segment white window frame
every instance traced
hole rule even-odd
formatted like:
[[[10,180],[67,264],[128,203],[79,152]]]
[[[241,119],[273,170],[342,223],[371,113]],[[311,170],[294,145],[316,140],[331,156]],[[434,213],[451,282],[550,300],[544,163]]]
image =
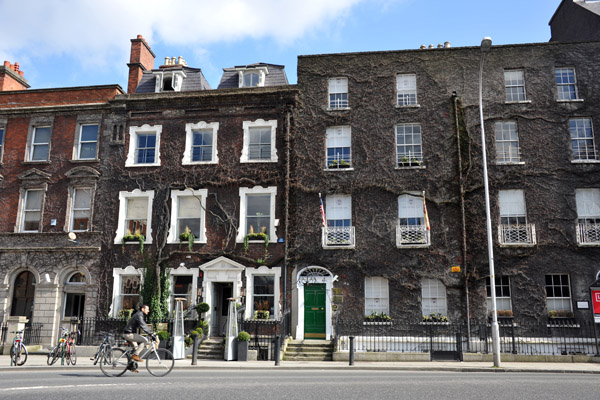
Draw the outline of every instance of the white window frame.
[[[162,71],[154,71],[152,72],[155,77],[155,93],[168,92],[172,91],[177,92],[181,91],[183,80],[187,77],[186,73],[182,70],[169,70],[165,71],[161,70]],[[165,82],[167,82],[167,78],[170,78],[171,86],[172,90],[165,90],[164,87]]]
[[[497,310],[507,310],[512,311],[511,287],[510,280],[510,276],[495,276],[495,283],[494,287],[496,290],[496,302]],[[490,277],[488,276],[486,279],[486,286],[487,308],[488,314],[492,309],[492,303],[491,290],[492,290]]]
[[[186,189],[184,190],[171,190],[171,216],[170,227],[167,242],[170,243],[179,243],[179,234],[182,233],[177,231],[179,210],[179,197],[192,197],[199,198],[201,210],[201,215],[197,218],[200,218],[200,236],[195,238],[194,243],[207,243],[206,230],[206,201],[208,194],[208,189],[202,189],[195,190],[191,189]]]
[[[126,208],[127,200],[131,198],[144,198],[148,200],[147,215],[146,233],[144,241],[145,244],[152,244],[152,209],[154,196],[155,194],[153,190],[147,191],[141,191],[140,189],[136,189],[130,192],[123,191],[119,192],[119,208],[118,225],[115,234],[114,244],[123,244],[122,239],[126,232],[125,217],[126,219]],[[127,242],[124,244],[131,244],[134,242]]]
[[[423,134],[421,124],[417,123],[403,123],[395,125],[394,133],[395,137],[396,168],[424,168],[423,163],[424,163],[423,150]],[[411,152],[400,154],[398,150],[400,146],[409,147],[413,149],[418,146],[422,150],[419,152],[414,152],[411,156]],[[400,135],[404,135],[404,143],[400,144],[398,140]],[[406,138],[410,134],[412,143],[406,144]],[[406,132],[406,128],[410,127],[413,132]],[[415,137],[418,136],[418,143],[415,143]],[[414,128],[419,128],[417,133]],[[402,127],[402,133],[398,132]],[[404,163],[408,165],[400,165]]]
[[[527,216],[525,195],[523,189],[510,189],[508,190],[499,190],[498,194],[499,210],[500,219],[502,224],[502,218],[507,218],[508,225],[527,225]],[[514,198],[517,196],[523,200],[518,202],[514,201],[505,201],[510,198]],[[512,222],[515,220],[516,218],[516,222]]]
[[[94,200],[95,190],[94,186],[86,185],[79,185],[77,186],[72,186],[69,188],[68,219],[68,230],[74,232],[83,232],[92,231],[92,220]],[[74,229],[74,213],[77,211],[84,211],[88,209],[89,215],[88,228],[84,230],[80,230]],[[90,203],[89,208],[75,208],[76,194],[78,190],[88,190],[91,192],[90,197]]]
[[[527,97],[524,69],[505,69],[504,72],[505,99],[505,103],[521,103],[528,102]],[[512,91],[510,94],[511,98],[509,100],[509,88],[522,88],[522,99],[518,99],[514,100]],[[522,80],[522,84],[512,83],[514,79],[507,80],[507,74],[511,74],[513,73],[520,73],[520,80]]]
[[[325,169],[334,171],[353,170],[352,159],[352,145],[351,126],[333,126],[326,129],[326,162]],[[349,148],[349,159],[345,161],[344,157],[340,158],[335,156],[330,158],[328,154],[330,148]],[[338,146],[334,145],[335,141],[348,141],[348,146]],[[348,166],[344,166],[343,162],[347,162]]]
[[[29,137],[27,142],[26,157],[25,161],[35,163],[46,163],[50,161],[50,155],[52,136],[52,124],[41,124],[39,125],[35,125],[30,128],[31,129]],[[45,159],[33,160],[33,154],[35,150],[36,146],[47,146],[47,151]],[[39,129],[48,129],[49,133],[48,142],[35,143],[37,131]]]
[[[279,220],[275,218],[276,208],[276,203],[277,187],[268,187],[264,188],[260,186],[256,186],[252,188],[239,187],[240,205],[240,224],[236,238],[236,243],[243,243],[246,235],[247,199],[247,195],[270,195],[270,212],[269,243],[276,243],[278,238],[276,232],[276,224]]]
[[[596,188],[587,188],[583,189],[576,189],[576,208],[577,212],[576,233],[577,242],[579,246],[600,246],[600,189]]]
[[[432,314],[439,313],[444,316],[448,316],[447,305],[447,290],[445,286],[441,281],[437,279],[423,278],[421,281],[422,307],[422,316],[428,316]],[[435,293],[431,292],[435,289]]]
[[[43,217],[43,213],[45,202],[45,195],[47,187],[45,185],[41,187],[33,187],[21,188],[20,193],[19,199],[18,214],[18,218],[16,227],[15,232],[28,233],[35,233],[42,232],[43,224],[42,226]],[[36,230],[25,230],[25,213],[30,212],[36,212],[36,209],[27,210],[26,208],[27,196],[30,191],[41,191],[41,203],[40,208],[38,212],[40,213],[39,228]]]
[[[197,123],[186,123],[186,136],[185,149],[182,161],[182,165],[211,164],[218,164],[217,135],[219,127],[219,122],[214,122],[208,123],[204,121],[201,121]],[[194,132],[201,130],[212,130],[212,155],[210,161],[193,161],[192,158],[193,150],[192,152]]]
[[[242,69],[238,70],[238,80],[239,88],[258,87],[263,87],[265,84],[266,76],[268,73],[268,67],[257,67],[259,68],[246,69]],[[244,81],[246,76],[252,74],[258,74],[258,80],[257,85],[250,86],[246,86]]]
[[[378,314],[384,313],[389,316],[390,315],[389,308],[389,281],[387,278],[379,277],[365,277],[364,283],[365,287],[365,304],[364,315],[367,316],[375,312]]]
[[[599,162],[598,157],[598,153],[596,145],[592,118],[585,117],[569,118],[569,129],[571,145],[572,163],[595,163]],[[585,155],[583,158],[580,156],[576,157],[574,151],[573,144],[575,141],[580,142],[591,141],[591,150],[589,146],[585,146]],[[587,136],[587,128],[585,125],[587,121],[589,124],[590,136]],[[579,124],[580,120],[584,124],[583,126]],[[573,130],[572,122],[574,122],[575,126]],[[583,132],[584,136],[580,136]]]
[[[521,156],[517,121],[497,121],[495,124],[496,164],[525,164],[521,160]],[[515,148],[512,144],[516,143],[516,155],[512,153]],[[508,152],[502,150],[508,148]]]
[[[556,67],[555,70],[555,80],[557,92],[557,102],[564,102],[583,101],[579,97],[578,89],[577,84],[577,77],[576,73],[575,68],[571,67]],[[574,98],[564,98],[563,96],[565,92],[560,89],[564,87],[573,87],[574,91]],[[559,82],[559,76],[561,79],[566,75],[561,71],[567,71],[567,78],[569,72],[572,72],[573,82]]]
[[[122,280],[124,276],[140,276],[140,292],[143,282],[144,268],[137,269],[130,265],[125,268],[113,268],[113,283],[112,300],[111,307],[108,314],[115,318],[117,317],[121,307],[121,295]]]
[[[277,120],[270,120],[266,121],[262,119],[258,119],[254,121],[243,121],[243,146],[240,161],[242,163],[254,163],[277,162],[278,158],[276,144],[276,136]],[[252,128],[270,128],[271,132],[271,154],[270,159],[250,160],[249,157],[250,129]]]
[[[281,291],[280,287],[281,273],[281,267],[276,267],[270,268],[266,266],[261,266],[257,268],[245,268],[246,284],[246,291],[244,319],[250,319],[253,317],[254,309],[254,276],[274,276],[274,315],[270,315],[268,319],[279,319],[281,313],[280,306]]]
[[[419,107],[416,77],[416,74],[397,74],[396,79],[396,103],[397,107]],[[414,95],[414,102],[411,96]]]
[[[179,267],[174,269],[170,269],[169,273],[170,291],[170,301],[169,308],[173,314],[173,318],[175,311],[175,304],[174,297],[175,299],[174,286],[175,282],[174,278],[177,276],[192,276],[192,284],[190,296],[189,306],[195,306],[197,301],[197,294],[198,288],[197,286],[200,269],[196,267],[197,268],[188,268],[184,265],[180,265]]]
[[[546,305],[549,312],[553,310],[559,311],[573,312],[572,297],[572,291],[570,279],[570,274],[551,273],[553,274],[546,274],[545,277]],[[568,287],[569,292],[569,296],[548,296],[548,287],[556,288],[561,288],[560,290],[562,291],[564,287]],[[562,278],[560,279],[561,281],[557,286],[553,281],[550,286],[546,281],[547,276],[559,276],[567,278],[567,283],[565,286],[562,282]],[[568,303],[569,308],[563,307],[558,308],[550,306],[551,302],[553,304],[563,303],[563,305]]]
[[[333,77],[328,79],[328,99],[327,97],[328,110],[345,110],[350,109],[349,102],[349,92],[348,77]],[[332,102],[331,95],[334,94],[346,94],[346,100],[336,100]],[[339,102],[343,105],[338,105]],[[345,85],[345,91],[343,90]]]
[[[73,149],[73,160],[78,160],[93,161],[98,159],[99,144],[100,128],[100,123],[94,122],[82,122],[77,124],[75,139]],[[86,126],[97,126],[96,141],[83,141],[82,138],[83,128]],[[95,152],[94,157],[88,158],[81,158],[81,145],[87,143],[95,143]]]
[[[129,143],[128,152],[125,164],[125,167],[147,167],[160,166],[160,139],[162,131],[162,125],[155,125],[151,126],[145,123],[143,126],[131,126],[129,129]],[[156,138],[154,163],[136,163],[136,152],[138,144],[138,134],[155,134]]]
[[[427,229],[427,225],[425,218],[423,198],[423,194],[411,193],[399,195],[397,200],[398,204],[397,235],[397,247],[402,248],[411,248],[428,247],[431,243],[431,237],[430,230]],[[401,219],[420,219],[421,223],[417,225],[405,224],[401,224]],[[422,238],[422,244],[418,240],[405,243],[404,237],[411,239],[417,239]],[[410,200],[414,201],[414,207],[407,207]]]

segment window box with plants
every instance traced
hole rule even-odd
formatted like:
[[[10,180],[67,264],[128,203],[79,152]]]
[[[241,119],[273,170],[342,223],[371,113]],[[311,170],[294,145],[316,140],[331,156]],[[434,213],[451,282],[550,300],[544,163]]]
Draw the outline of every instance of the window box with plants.
[[[254,319],[263,320],[268,320],[270,316],[270,307],[268,301],[264,300],[266,301],[259,301],[255,302],[255,304]]]
[[[502,325],[509,325],[513,324],[514,316],[513,311],[511,310],[497,310],[498,323]],[[493,319],[492,311],[489,311],[488,321],[491,323]]]
[[[335,160],[329,161],[328,165],[328,169],[344,169],[351,168],[351,166],[349,162],[343,159],[339,159],[341,160]]]
[[[268,247],[270,239],[269,235],[266,232],[267,228],[264,226],[262,227],[260,232],[255,232],[253,227],[251,224],[249,233],[245,235],[243,245],[244,252],[248,253],[249,246],[249,242],[264,242],[265,249],[264,258],[266,259],[268,256]]]
[[[422,319],[422,323],[429,324],[442,324],[444,325],[449,324],[448,319],[448,317],[440,313],[432,313],[428,315],[423,315]]]
[[[366,325],[392,325],[393,321],[391,317],[384,312],[379,313],[375,312],[372,312],[372,313],[366,316],[365,316],[363,324]]]
[[[193,248],[193,245],[195,241],[195,236],[188,226],[186,226],[184,232],[182,232],[179,236],[180,243],[187,243],[188,247],[188,250],[191,252]]]
[[[403,155],[398,161],[398,166],[401,167],[417,167],[421,166],[422,162],[416,158],[414,157],[409,157],[405,155]]]
[[[569,327],[577,328],[581,326],[577,322],[574,317],[574,313],[572,311],[560,310],[550,310],[548,313],[549,320],[548,321],[548,326],[552,326]]]
[[[143,234],[138,230],[137,230],[133,233],[128,229],[122,239],[123,251],[124,249],[125,243],[136,242],[138,242],[140,246],[140,253],[143,253],[144,248],[145,238]]]

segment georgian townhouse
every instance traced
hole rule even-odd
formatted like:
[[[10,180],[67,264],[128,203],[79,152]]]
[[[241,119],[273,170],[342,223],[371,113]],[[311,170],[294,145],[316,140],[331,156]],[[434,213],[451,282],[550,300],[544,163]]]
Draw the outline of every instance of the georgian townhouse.
[[[108,293],[109,315],[116,317],[124,310],[135,308],[140,302],[140,292],[146,268],[159,268],[169,273],[170,287],[169,311],[173,312],[176,298],[183,298],[186,310],[200,302],[208,303],[212,310],[202,317],[209,321],[211,336],[224,334],[229,298],[237,298],[245,307],[245,318],[251,318],[255,311],[269,311],[270,319],[280,319],[282,312],[286,219],[286,204],[289,174],[288,145],[292,121],[291,116],[298,90],[288,84],[283,66],[262,63],[225,68],[218,89],[212,90],[200,69],[189,67],[183,58],[166,58],[163,65],[154,69],[154,54],[143,38],[139,37],[132,42],[128,95],[117,96],[111,103],[113,119],[122,123],[123,128],[118,135],[106,138],[110,143],[103,171],[112,178],[104,182],[98,200],[102,205],[103,230],[107,233],[109,252],[103,255],[105,265],[112,266]]]
[[[108,101],[124,91],[117,85],[40,89],[30,89],[17,63],[6,62],[0,69],[0,203],[3,211],[0,220],[0,321],[5,329],[9,323],[27,323],[44,344],[53,343],[61,325],[68,324],[71,318],[95,317],[99,310],[97,299],[102,289],[103,269],[100,258],[102,244],[95,195],[98,188],[104,146],[102,131],[111,127]]]
[[[301,93],[292,150],[294,179],[290,242],[293,331],[295,338],[330,337],[338,317],[359,319],[382,312],[396,321],[420,322],[430,316],[460,323],[469,317],[481,320],[488,316],[490,294],[478,100],[478,80],[482,52],[480,47],[451,48],[449,44],[436,48],[396,51],[299,56],[298,85]],[[483,65],[483,108],[488,159],[498,309],[516,321],[533,322],[559,316],[592,321],[589,289],[600,269],[600,183],[597,132],[599,110],[598,43],[550,43],[492,46]],[[322,197],[324,216],[319,212]]]

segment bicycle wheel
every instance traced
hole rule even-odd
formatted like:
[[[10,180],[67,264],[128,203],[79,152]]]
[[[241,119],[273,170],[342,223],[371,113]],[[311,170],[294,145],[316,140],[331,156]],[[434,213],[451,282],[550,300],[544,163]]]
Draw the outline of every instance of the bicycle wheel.
[[[149,372],[154,376],[161,377],[166,375],[172,371],[174,364],[174,359],[173,355],[169,350],[161,348],[151,352],[147,354],[146,363],[146,367]]]
[[[124,350],[120,348],[112,348],[111,350],[106,352],[104,356],[100,362],[100,368],[105,375],[111,377],[117,377],[122,375],[126,372],[129,362],[128,354]]]
[[[65,360],[68,366],[69,365],[71,364],[71,350],[70,346],[67,346],[65,350]]]
[[[47,364],[49,365],[53,365],[56,361],[58,359],[59,349],[58,351],[58,346],[56,346],[48,353]]]
[[[26,362],[27,358],[27,352],[24,346],[22,345],[19,347],[15,348],[14,344],[11,348],[10,353],[11,360],[13,365],[17,366],[21,366]]]
[[[76,350],[76,346],[74,345],[72,345],[70,349],[70,357],[71,363],[72,365],[76,365],[77,359]]]

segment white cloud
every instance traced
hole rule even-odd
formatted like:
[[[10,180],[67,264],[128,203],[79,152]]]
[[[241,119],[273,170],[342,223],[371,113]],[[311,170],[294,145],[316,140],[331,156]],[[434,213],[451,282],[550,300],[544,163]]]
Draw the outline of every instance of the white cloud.
[[[0,58],[8,59],[27,55],[37,57],[63,55],[75,58],[84,65],[106,63],[110,59],[126,57],[130,46],[129,39],[140,33],[152,44],[155,40],[167,44],[205,46],[216,43],[223,43],[250,38],[271,38],[284,45],[304,36],[326,28],[330,23],[342,17],[356,4],[367,0],[221,0],[169,0],[105,0],[101,1],[77,0],[25,0],[21,2],[5,1],[0,2],[0,37],[10,39],[0,41]]]

